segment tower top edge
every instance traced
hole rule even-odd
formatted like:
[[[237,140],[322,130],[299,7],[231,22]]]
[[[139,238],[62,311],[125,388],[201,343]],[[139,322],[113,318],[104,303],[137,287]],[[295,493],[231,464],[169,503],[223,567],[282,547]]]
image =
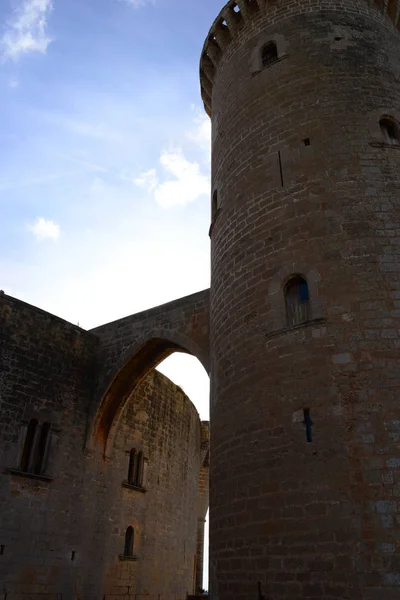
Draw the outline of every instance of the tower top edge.
[[[227,48],[238,35],[240,30],[251,20],[261,13],[267,14],[268,10],[276,5],[279,0],[229,0],[223,7],[214,21],[210,29],[203,46],[200,62],[200,76],[201,94],[206,113],[211,117],[212,109],[212,87],[218,65]],[[364,0],[369,6],[374,6],[383,14],[388,16],[396,28],[400,31],[400,0]],[[355,0],[346,0],[351,4]]]

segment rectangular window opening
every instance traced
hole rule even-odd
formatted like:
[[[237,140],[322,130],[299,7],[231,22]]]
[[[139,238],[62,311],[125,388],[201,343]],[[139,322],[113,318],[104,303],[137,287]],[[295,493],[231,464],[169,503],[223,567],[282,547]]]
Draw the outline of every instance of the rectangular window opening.
[[[306,429],[306,438],[308,443],[311,443],[313,440],[312,424],[310,412],[310,409],[304,409],[304,421]]]

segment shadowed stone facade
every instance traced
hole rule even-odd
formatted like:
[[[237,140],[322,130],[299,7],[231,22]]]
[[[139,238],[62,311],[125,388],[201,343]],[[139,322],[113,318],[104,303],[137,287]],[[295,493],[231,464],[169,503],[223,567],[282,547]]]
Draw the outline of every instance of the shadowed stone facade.
[[[400,600],[400,374],[399,367],[400,281],[400,3],[396,0],[230,0],[216,19],[204,45],[200,68],[203,101],[212,121],[211,342],[210,586],[214,600],[247,600],[263,594],[267,600],[311,599]]]
[[[0,572],[3,600],[102,599],[182,599],[201,585],[204,523],[208,502],[208,467],[210,463],[210,579],[212,600],[400,600],[400,334],[400,0],[229,0],[213,24],[200,57],[201,98],[212,121],[211,289],[86,332],[7,296],[0,296],[1,492]],[[208,442],[208,429],[183,393],[161,375],[148,373],[174,350],[194,354],[211,374],[211,451]],[[32,460],[26,448],[36,449]]]
[[[180,389],[157,371],[148,372],[172,349],[186,350],[185,344],[203,343],[201,359],[207,362],[207,291],[105,327],[99,331],[87,332],[45,312],[2,294],[0,301],[0,598],[10,600],[93,600],[132,600],[144,597],[154,600],[182,600],[202,585],[202,569],[196,565],[203,552],[198,522],[204,520],[208,505],[208,424],[200,422],[196,409]],[[129,385],[114,418],[112,443],[90,444],[94,418],[101,410],[102,400],[97,391],[109,377],[109,386],[123,369]],[[149,363],[139,373],[128,368],[144,346]],[[30,461],[23,461],[31,424],[37,420]],[[132,449],[141,460],[141,473],[135,475],[130,466]],[[131,555],[125,555],[127,527],[133,527],[134,536]],[[44,451],[42,465],[37,467],[42,443]],[[195,325],[202,309],[201,328]],[[44,445],[43,440],[46,424],[50,425]]]

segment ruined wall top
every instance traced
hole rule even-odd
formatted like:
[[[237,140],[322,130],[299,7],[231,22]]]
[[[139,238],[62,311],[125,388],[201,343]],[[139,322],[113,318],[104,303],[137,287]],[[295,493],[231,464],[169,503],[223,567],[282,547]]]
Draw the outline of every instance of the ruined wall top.
[[[294,13],[287,8],[287,12],[279,0],[229,0],[222,9],[212,25],[203,47],[200,64],[200,71],[201,93],[207,115],[211,116],[212,104],[212,88],[217,66],[230,43],[235,39],[246,24],[267,16],[268,12],[274,13],[273,22],[286,17]],[[388,16],[396,28],[400,31],[400,0],[364,0],[369,6],[376,6],[383,15]],[[333,7],[333,2],[327,0],[318,4],[320,9],[328,9]],[[358,0],[346,0],[351,5],[356,5]],[[341,5],[343,10],[343,2]]]

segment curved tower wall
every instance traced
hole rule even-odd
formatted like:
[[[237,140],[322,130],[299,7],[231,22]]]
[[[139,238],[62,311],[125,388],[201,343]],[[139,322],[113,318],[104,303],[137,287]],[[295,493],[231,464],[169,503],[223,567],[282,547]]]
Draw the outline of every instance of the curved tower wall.
[[[201,58],[202,95],[213,128],[212,185],[213,192],[211,318],[212,372],[210,522],[210,576],[212,596],[221,600],[257,598],[259,591],[267,598],[345,598],[373,600],[400,595],[400,394],[399,348],[400,286],[400,145],[386,143],[378,122],[383,114],[400,120],[400,37],[391,19],[398,23],[399,3],[385,3],[390,19],[371,1],[278,0],[265,4],[263,0],[239,0],[227,4],[212,27]],[[292,275],[301,275],[308,283],[310,306],[307,322],[292,327],[287,321],[283,288]],[[271,39],[277,45],[277,60],[262,69],[260,51]],[[304,410],[309,410],[312,441],[307,440]]]

